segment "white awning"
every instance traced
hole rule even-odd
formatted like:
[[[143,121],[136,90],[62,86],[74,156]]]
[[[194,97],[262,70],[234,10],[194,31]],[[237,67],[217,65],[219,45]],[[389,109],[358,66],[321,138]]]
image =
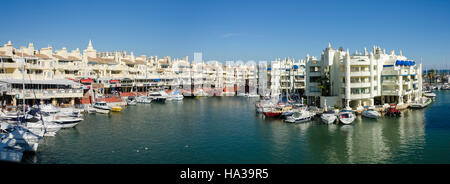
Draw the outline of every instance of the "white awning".
[[[17,84],[33,84],[52,85],[79,85],[79,83],[77,83],[71,80],[65,79],[61,79],[43,80],[31,80],[13,79],[0,79],[0,83]]]

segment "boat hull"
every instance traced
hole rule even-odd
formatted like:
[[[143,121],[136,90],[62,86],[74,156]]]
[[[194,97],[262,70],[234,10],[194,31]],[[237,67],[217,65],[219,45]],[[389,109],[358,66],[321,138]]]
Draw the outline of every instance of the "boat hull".
[[[336,116],[323,116],[322,114],[321,119],[321,121],[326,124],[333,124],[336,120],[337,119]]]
[[[426,107],[426,105],[418,104],[413,104],[409,106],[409,108],[414,109],[422,109]]]
[[[362,116],[367,118],[376,119],[380,117],[380,114],[376,113],[371,113],[364,111],[362,112]]]
[[[121,112],[122,111],[122,107],[112,107],[111,110],[113,112]]]
[[[100,109],[94,108],[96,113],[105,114],[109,114],[110,112],[110,110]]]
[[[104,110],[108,110],[108,111],[112,109],[109,107],[98,106],[94,105],[93,107],[96,109]]]
[[[349,125],[347,124],[352,124],[355,119],[356,118],[339,118],[339,120],[342,124]]]
[[[77,124],[78,126],[78,122],[74,122],[72,123],[68,123],[60,124],[62,128],[72,128],[76,126]]]
[[[134,106],[138,103],[134,100],[130,101],[131,100],[127,100],[127,105],[130,106]]]
[[[346,125],[351,124],[353,123],[356,118],[354,114],[352,113],[343,113],[338,115],[339,122],[341,122],[341,123]]]
[[[304,117],[306,118],[291,119],[286,119],[285,122],[292,123],[302,123],[307,122],[312,120],[312,117]]]
[[[152,102],[159,103],[165,103],[166,99],[167,98],[156,98],[152,100]]]
[[[281,116],[282,113],[280,112],[263,112],[264,115],[268,117],[277,117]]]
[[[75,120],[71,121],[53,121],[53,122],[58,124],[63,128],[72,128],[76,126],[76,124],[77,126],[80,121],[81,123],[81,120]]]

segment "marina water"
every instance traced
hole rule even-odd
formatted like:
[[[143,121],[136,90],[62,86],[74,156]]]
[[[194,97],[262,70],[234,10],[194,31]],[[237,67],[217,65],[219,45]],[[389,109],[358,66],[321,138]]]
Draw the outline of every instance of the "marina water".
[[[418,110],[408,110],[399,118],[391,118],[383,117],[377,120],[371,120],[358,116],[353,125],[326,125],[317,120],[313,122],[298,124],[289,124],[277,119],[266,118],[255,112],[256,99],[241,97],[220,97],[186,98],[181,102],[168,102],[164,104],[140,104],[126,108],[120,113],[113,113],[109,115],[93,114],[85,114],[85,120],[75,128],[60,130],[55,137],[47,137],[42,140],[38,152],[33,155],[24,155],[24,162],[29,163],[222,163],[450,163],[450,95],[450,91],[437,92],[436,102],[426,109]]]

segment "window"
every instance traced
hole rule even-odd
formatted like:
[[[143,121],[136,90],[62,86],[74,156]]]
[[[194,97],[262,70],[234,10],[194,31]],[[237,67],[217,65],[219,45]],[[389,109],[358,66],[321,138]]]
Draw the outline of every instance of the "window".
[[[310,87],[309,90],[310,88],[310,92],[314,93],[315,92],[321,92],[321,90],[319,88],[315,87]]]
[[[310,83],[320,83],[321,79],[321,77],[313,76],[315,77],[310,77]]]
[[[310,72],[320,72],[320,67],[314,66],[312,67],[310,67]]]

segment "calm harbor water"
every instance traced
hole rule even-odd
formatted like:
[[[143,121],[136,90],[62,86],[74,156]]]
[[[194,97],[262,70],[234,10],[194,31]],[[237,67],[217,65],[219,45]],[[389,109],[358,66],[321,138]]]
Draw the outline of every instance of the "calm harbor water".
[[[185,98],[183,102],[168,102],[164,104],[140,104],[126,108],[120,113],[114,113],[110,115],[90,114],[85,115],[85,120],[75,128],[60,130],[55,137],[48,137],[42,140],[37,153],[23,157],[26,163],[191,163],[450,163],[450,92],[437,92],[437,100],[432,106],[422,110],[408,110],[399,118],[382,118],[378,120],[370,120],[359,117],[353,125],[324,125],[318,121],[300,124],[288,124],[276,119],[267,119],[255,113],[254,103],[258,100],[238,97]]]

